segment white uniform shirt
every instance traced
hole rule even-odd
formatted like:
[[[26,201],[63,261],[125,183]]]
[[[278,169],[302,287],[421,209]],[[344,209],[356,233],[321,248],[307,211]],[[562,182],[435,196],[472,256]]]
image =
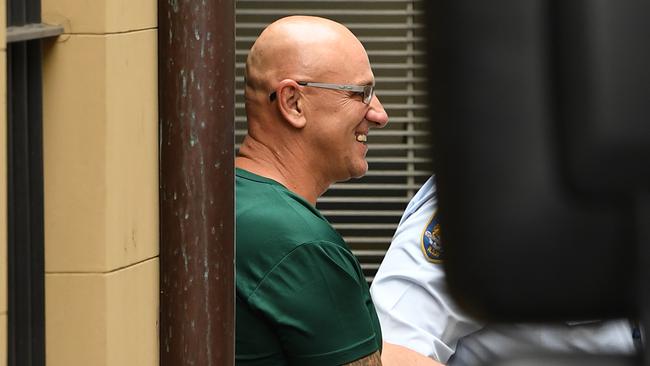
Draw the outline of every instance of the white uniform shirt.
[[[594,353],[608,353],[631,354],[635,351],[631,328],[626,320],[599,322],[576,325],[561,324],[549,325],[527,325],[521,324],[485,326],[466,315],[452,299],[448,291],[442,266],[444,249],[439,239],[439,228],[436,215],[437,204],[433,176],[426,182],[409,203],[401,219],[389,249],[372,283],[371,293],[380,321],[383,339],[387,342],[407,347],[445,364],[455,351],[459,340],[465,336],[458,351],[472,356],[476,360],[495,355],[506,356],[543,349],[554,352],[575,351]]]

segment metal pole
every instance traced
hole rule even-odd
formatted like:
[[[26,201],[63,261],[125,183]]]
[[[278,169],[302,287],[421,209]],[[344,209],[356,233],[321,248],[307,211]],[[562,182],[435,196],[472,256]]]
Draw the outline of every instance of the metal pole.
[[[234,0],[162,0],[158,2],[159,22],[160,182],[161,267],[160,282],[160,365],[204,365],[221,366],[234,364],[234,73],[235,64]]]

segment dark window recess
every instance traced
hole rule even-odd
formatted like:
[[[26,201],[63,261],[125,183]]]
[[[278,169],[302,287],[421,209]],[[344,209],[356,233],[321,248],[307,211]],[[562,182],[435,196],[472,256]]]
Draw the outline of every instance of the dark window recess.
[[[44,322],[43,195],[42,136],[42,113],[40,40],[10,44],[7,51],[8,101],[8,125],[7,137],[8,155],[8,337],[8,356],[9,365],[44,365]]]
[[[45,366],[44,271],[44,229],[42,123],[42,109],[41,38],[62,33],[60,28],[40,24],[40,0],[7,0],[7,158],[8,190],[7,194],[8,266],[8,326],[7,331],[8,365]]]

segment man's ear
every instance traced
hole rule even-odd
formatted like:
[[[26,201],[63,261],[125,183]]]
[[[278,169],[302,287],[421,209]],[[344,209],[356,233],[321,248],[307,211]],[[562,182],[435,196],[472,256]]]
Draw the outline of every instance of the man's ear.
[[[302,107],[303,100],[300,92],[299,85],[294,80],[286,79],[280,82],[276,90],[278,107],[281,114],[292,126],[299,129],[304,127],[306,124],[306,119]]]

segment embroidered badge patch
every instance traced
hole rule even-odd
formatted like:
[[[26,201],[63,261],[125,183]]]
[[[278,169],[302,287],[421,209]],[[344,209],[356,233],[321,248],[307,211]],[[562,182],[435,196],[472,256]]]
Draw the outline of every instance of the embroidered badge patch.
[[[441,263],[443,258],[444,251],[441,244],[440,231],[440,226],[435,212],[430,219],[422,234],[421,242],[421,246],[424,256],[429,262],[436,263]]]

